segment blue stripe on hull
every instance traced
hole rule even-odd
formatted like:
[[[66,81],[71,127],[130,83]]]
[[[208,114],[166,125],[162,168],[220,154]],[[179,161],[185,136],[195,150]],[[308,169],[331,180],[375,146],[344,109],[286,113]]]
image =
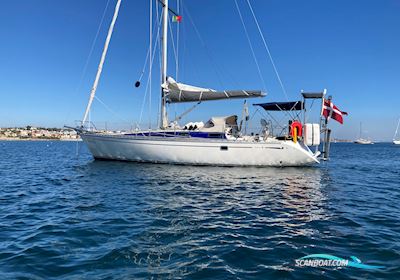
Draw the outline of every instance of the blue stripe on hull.
[[[206,132],[180,131],[167,131],[165,132],[146,132],[134,133],[126,134],[124,135],[131,136],[141,136],[145,137],[152,136],[176,137],[186,137],[203,138],[222,139],[226,139],[226,137],[224,133],[210,133]]]

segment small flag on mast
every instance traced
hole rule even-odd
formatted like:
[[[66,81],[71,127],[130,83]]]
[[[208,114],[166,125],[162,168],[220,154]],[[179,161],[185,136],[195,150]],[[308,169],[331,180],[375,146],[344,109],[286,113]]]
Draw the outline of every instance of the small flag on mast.
[[[182,16],[178,15],[174,15],[172,18],[173,23],[174,22],[176,22],[180,23],[182,19]]]

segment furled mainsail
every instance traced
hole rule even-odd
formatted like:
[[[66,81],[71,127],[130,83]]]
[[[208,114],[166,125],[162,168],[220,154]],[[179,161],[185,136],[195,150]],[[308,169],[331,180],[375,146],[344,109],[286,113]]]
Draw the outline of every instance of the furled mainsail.
[[[226,99],[239,98],[245,98],[262,97],[266,95],[260,90],[240,90],[218,91],[211,89],[197,87],[176,82],[172,77],[168,77],[167,82],[162,85],[167,94],[167,102],[172,103],[193,102],[206,101]]]

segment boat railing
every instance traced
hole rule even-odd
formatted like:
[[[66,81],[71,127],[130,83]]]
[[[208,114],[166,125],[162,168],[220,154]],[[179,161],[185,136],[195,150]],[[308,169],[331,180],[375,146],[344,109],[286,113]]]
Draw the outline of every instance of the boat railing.
[[[116,137],[127,136],[137,138],[149,137],[150,138],[178,138],[182,139],[189,138],[193,138],[189,132],[202,132],[202,129],[188,130],[184,130],[179,127],[172,127],[164,131],[157,129],[141,129],[137,126],[129,126],[125,123],[99,122],[86,121],[84,124],[80,121],[76,121],[76,127],[82,128],[86,131],[96,133],[103,133],[107,134],[111,137]],[[288,130],[288,125],[280,125],[270,121],[266,121],[264,125],[248,123],[241,126],[232,126],[230,131],[226,132],[235,137],[240,137],[245,135],[254,136],[263,136],[267,135],[271,137],[283,137],[288,136],[289,128]]]
[[[87,121],[83,122],[84,121],[75,120],[75,126],[78,128],[88,131],[96,131],[98,130],[95,124],[91,121]]]
[[[271,122],[269,122],[264,125],[248,125],[240,130],[240,134],[245,135],[263,135],[267,134],[268,136],[275,137],[287,136],[289,132],[289,125],[279,125],[275,124],[275,125]]]

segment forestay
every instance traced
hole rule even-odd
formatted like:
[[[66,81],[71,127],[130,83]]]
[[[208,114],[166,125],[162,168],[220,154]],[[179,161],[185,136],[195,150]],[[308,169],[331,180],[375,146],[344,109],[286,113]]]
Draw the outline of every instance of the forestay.
[[[212,89],[197,87],[176,82],[172,77],[168,77],[167,82],[162,85],[167,94],[167,102],[172,103],[193,102],[206,101],[226,99],[241,98],[245,98],[262,97],[266,95],[260,90],[238,90],[220,91],[216,91]]]

